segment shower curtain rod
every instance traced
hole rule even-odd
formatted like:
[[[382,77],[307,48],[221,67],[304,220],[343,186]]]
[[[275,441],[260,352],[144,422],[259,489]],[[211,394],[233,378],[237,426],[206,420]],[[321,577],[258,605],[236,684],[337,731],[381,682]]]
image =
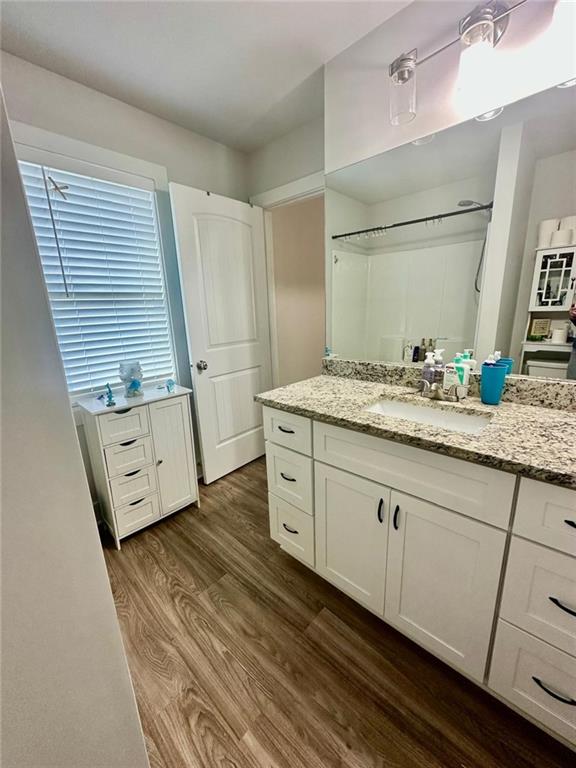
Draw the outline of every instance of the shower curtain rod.
[[[352,237],[359,237],[362,235],[368,235],[374,233],[383,233],[388,230],[411,225],[433,221],[441,221],[442,219],[486,210],[492,210],[493,206],[493,201],[484,205],[466,208],[465,210],[460,210],[452,211],[415,219],[403,221],[387,225],[383,225],[366,229],[349,232],[331,236],[333,240],[337,240]]]

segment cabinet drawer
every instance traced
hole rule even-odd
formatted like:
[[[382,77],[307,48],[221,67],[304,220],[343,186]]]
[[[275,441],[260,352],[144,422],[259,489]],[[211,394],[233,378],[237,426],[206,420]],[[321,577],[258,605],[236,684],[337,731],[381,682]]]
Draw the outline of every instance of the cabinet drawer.
[[[310,456],[312,452],[312,423],[310,419],[298,415],[264,407],[263,409],[264,431],[265,439],[274,443]]]
[[[323,462],[343,469],[465,515],[504,529],[508,529],[516,476],[507,473],[398,443],[314,421],[314,458]]]
[[[521,536],[576,556],[576,491],[525,478],[521,479],[513,531]]]
[[[506,699],[571,742],[576,744],[576,662],[575,658],[520,630],[499,620],[488,686]]]
[[[506,573],[501,612],[503,618],[576,657],[576,558],[556,552],[537,544],[513,537]]]
[[[269,493],[270,534],[273,539],[278,542],[285,551],[313,567],[315,562],[314,555],[314,518],[306,513],[274,495]]]
[[[101,415],[98,418],[102,444],[107,445],[118,442],[124,442],[133,438],[147,434],[149,430],[148,421],[148,411],[147,406],[140,406]]]
[[[151,464],[153,463],[153,456],[152,441],[150,437],[144,437],[142,438],[134,438],[104,449],[108,476],[112,478],[129,472]]]
[[[135,501],[130,504],[116,509],[115,512],[119,535],[124,536],[147,525],[160,518],[160,509],[157,493],[144,499]]]
[[[309,514],[313,513],[312,459],[290,450],[280,447],[268,442],[266,446],[266,462],[267,468],[268,490]]]
[[[111,480],[110,485],[114,507],[119,507],[134,501],[140,500],[156,491],[157,487],[155,466],[134,470],[134,471]]]

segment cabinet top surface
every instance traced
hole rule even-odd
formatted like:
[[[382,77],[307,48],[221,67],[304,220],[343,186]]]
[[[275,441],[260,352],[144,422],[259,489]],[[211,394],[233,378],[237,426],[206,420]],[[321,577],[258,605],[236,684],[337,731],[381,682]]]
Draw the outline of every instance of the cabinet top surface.
[[[115,391],[114,396],[115,406],[107,407],[105,403],[105,399],[99,399],[93,394],[88,395],[78,398],[77,403],[81,408],[94,416],[126,409],[148,404],[154,402],[189,394],[193,390],[175,384],[174,391],[169,393],[164,387],[160,388],[152,387],[144,387],[141,396],[131,397],[127,398],[122,394]]]
[[[255,399],[266,406],[291,412],[319,421],[355,430],[505,471],[517,473],[538,480],[576,489],[576,413],[503,401],[499,406],[487,406],[472,396],[461,403],[448,403],[427,400],[416,394],[412,388],[330,375],[322,375],[260,394]],[[489,414],[491,418],[487,426],[477,435],[451,431],[435,426],[366,411],[367,407],[384,398],[473,415]]]

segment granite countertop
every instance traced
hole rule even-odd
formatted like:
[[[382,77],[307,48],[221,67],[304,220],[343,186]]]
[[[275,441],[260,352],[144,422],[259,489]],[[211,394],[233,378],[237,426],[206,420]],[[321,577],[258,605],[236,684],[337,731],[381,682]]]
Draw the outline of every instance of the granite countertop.
[[[425,400],[409,387],[328,375],[323,375],[257,395],[255,400],[264,405],[301,415],[316,420],[384,438],[543,481],[576,489],[576,413],[508,402],[495,406],[483,405],[478,398],[471,397],[460,403]],[[393,400],[474,415],[490,415],[490,421],[480,434],[466,434],[403,419],[366,412],[365,408],[382,399]]]

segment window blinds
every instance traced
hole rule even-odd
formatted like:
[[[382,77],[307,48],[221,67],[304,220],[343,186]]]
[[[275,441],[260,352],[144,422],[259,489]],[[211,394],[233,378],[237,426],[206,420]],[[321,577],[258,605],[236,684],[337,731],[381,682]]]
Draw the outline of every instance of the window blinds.
[[[107,382],[119,384],[118,365],[123,360],[140,360],[146,380],[174,376],[173,352],[153,192],[25,162],[20,166],[39,250],[69,390],[75,393],[102,388]],[[54,227],[46,192],[47,185],[50,198]]]

